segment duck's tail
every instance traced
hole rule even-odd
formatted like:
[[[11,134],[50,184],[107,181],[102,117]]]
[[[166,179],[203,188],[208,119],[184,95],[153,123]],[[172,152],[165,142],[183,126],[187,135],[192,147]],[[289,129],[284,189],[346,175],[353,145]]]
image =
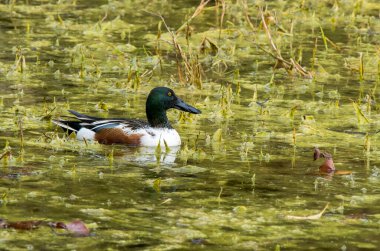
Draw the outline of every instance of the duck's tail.
[[[52,120],[52,122],[62,128],[63,130],[68,132],[69,134],[73,132],[77,132],[83,127],[79,124],[82,122],[78,121],[74,121],[58,120]]]
[[[82,124],[86,124],[86,122],[92,122],[96,120],[98,118],[94,117],[88,116],[77,112],[73,110],[68,110],[69,112],[75,116],[75,118],[79,120],[80,121],[64,120],[60,119],[52,120],[53,123],[61,127],[64,131],[68,131],[70,133],[74,132],[76,133],[85,126]],[[71,119],[74,117],[70,117]]]

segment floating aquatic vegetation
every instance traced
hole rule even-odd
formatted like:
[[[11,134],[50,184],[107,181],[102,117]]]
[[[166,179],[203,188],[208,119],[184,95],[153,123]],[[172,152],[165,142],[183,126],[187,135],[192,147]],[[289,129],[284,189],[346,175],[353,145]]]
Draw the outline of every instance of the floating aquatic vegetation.
[[[1,151],[3,166],[1,173],[0,199],[3,217],[37,230],[31,231],[2,230],[0,249],[53,249],[59,247],[70,249],[193,249],[199,247],[211,249],[303,250],[306,246],[315,249],[346,249],[375,248],[380,245],[377,237],[378,221],[378,183],[380,121],[378,100],[379,68],[378,31],[380,27],[378,16],[380,8],[377,0],[317,1],[198,1],[124,1],[70,1],[9,1],[0,4],[0,113],[0,142],[2,146],[9,145]],[[153,86],[168,86],[202,109],[203,115],[196,117],[178,112],[169,112],[168,117],[181,136],[183,144],[179,149],[164,147],[148,149],[117,146],[103,146],[95,142],[78,142],[73,135],[67,135],[50,123],[51,118],[64,116],[70,107],[97,116],[145,118],[145,96]],[[85,222],[98,222],[100,238],[72,240],[70,219],[80,217]],[[335,168],[334,177],[314,172],[326,159],[311,162],[310,149],[314,144],[332,152],[325,166]],[[64,229],[50,228],[32,223],[54,218],[66,216]],[[327,197],[330,204],[328,216],[312,213]],[[340,169],[346,169],[352,174],[338,176]],[[89,233],[79,222],[78,232]],[[291,213],[282,213],[290,207],[298,207]],[[291,219],[286,221],[278,215],[288,215]],[[159,13],[162,19],[150,13]]]
[[[207,169],[202,167],[191,165],[188,165],[184,166],[171,169],[175,172],[186,174],[194,174],[203,172],[207,171]]]

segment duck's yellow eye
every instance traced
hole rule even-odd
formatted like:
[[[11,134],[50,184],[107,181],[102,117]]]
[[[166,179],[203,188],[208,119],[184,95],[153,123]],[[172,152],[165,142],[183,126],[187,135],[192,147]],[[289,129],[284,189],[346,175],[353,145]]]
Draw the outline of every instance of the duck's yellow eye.
[[[172,96],[172,93],[170,92],[169,91],[167,95],[170,97]]]

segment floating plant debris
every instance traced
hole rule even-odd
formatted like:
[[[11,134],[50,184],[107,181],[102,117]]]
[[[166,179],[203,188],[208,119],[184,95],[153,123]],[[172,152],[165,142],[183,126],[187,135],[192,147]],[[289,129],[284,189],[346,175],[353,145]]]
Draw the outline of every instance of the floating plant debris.
[[[26,221],[16,221],[12,222],[1,219],[0,222],[0,228],[8,229],[25,230],[33,230],[38,228],[42,226],[49,226],[53,229],[63,229],[67,232],[64,235],[76,237],[85,237],[90,236],[90,231],[84,223],[80,220],[75,220],[71,222],[67,223],[59,222],[52,222],[32,220]]]
[[[295,220],[316,220],[320,219],[328,207],[329,204],[325,204],[327,205],[317,214],[305,216],[301,216],[287,215],[285,217],[286,219]]]

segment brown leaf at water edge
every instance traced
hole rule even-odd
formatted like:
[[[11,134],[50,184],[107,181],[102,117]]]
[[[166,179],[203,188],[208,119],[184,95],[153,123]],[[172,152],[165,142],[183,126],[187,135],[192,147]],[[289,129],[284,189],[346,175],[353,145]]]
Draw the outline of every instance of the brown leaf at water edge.
[[[319,167],[319,171],[323,173],[330,173],[335,171],[336,170],[335,167],[331,154],[326,152],[322,152],[316,147],[315,146],[313,157],[314,161],[320,158],[325,158],[325,160],[323,164]]]
[[[333,159],[332,158],[329,158],[325,159],[324,163],[319,167],[319,171],[323,173],[330,173],[335,171],[335,169],[336,171],[335,166],[333,162]]]
[[[4,228],[5,229],[10,228],[20,230],[32,230],[37,228],[44,222],[42,221],[25,221],[9,222],[5,220],[1,219],[0,220],[0,228]]]

